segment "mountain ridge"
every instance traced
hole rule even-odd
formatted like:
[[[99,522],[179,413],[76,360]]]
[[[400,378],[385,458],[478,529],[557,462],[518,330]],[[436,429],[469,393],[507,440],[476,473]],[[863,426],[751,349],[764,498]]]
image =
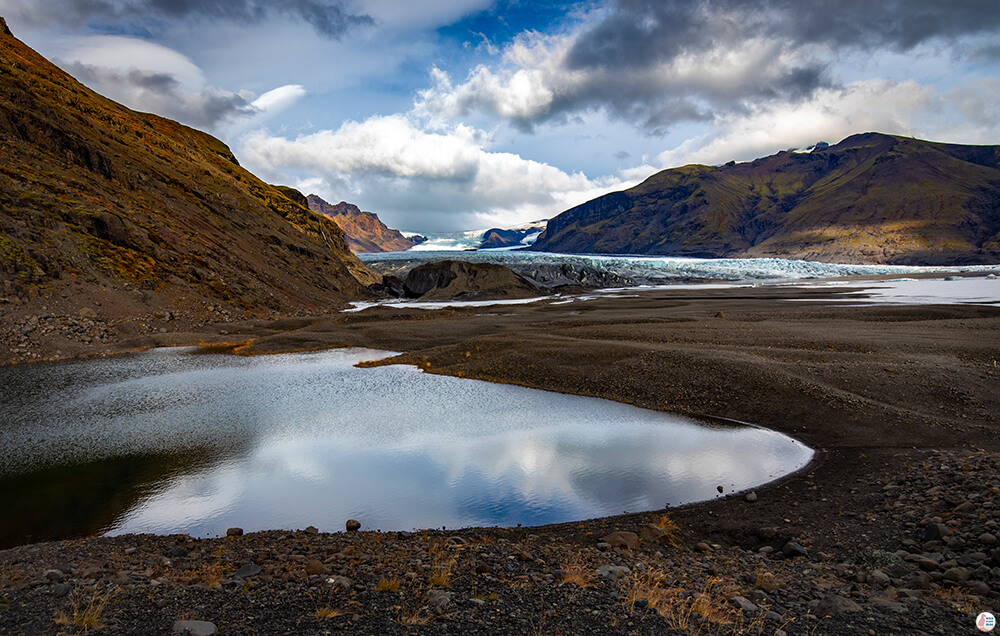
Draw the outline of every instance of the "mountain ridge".
[[[261,313],[311,311],[341,304],[364,293],[365,286],[379,279],[349,252],[341,231],[240,167],[227,145],[210,135],[155,115],[133,111],[90,90],[11,35],[8,28],[0,31],[0,294],[8,303],[46,306],[103,303],[102,312],[139,313],[168,308],[200,312],[204,306],[222,304],[242,312]]]
[[[403,251],[419,243],[406,237],[398,230],[389,227],[374,213],[360,210],[356,205],[342,201],[337,204],[330,204],[314,193],[305,197],[309,209],[316,213],[324,215],[334,221],[342,230],[347,243],[353,253],[373,253]]]
[[[808,153],[784,151],[749,162],[719,166],[690,165],[658,172],[629,190],[611,193],[566,211],[552,219],[532,249],[556,252],[649,254],[714,258],[737,257],[773,257],[834,262],[944,265],[1000,262],[1000,146],[972,146],[938,143],[876,133],[862,133]]]

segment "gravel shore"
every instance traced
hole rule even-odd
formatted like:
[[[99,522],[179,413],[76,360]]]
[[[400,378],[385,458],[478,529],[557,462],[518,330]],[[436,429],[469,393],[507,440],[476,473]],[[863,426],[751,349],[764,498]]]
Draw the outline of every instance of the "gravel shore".
[[[206,539],[177,536],[94,537],[36,544],[0,551],[0,634],[108,633],[350,634],[939,634],[972,633],[978,612],[1000,610],[999,475],[1000,309],[980,306],[846,307],[811,289],[758,288],[722,290],[652,290],[625,298],[428,312],[387,308],[274,321],[233,319],[201,327],[183,320],[163,320],[167,333],[117,335],[115,320],[105,316],[84,354],[169,344],[237,342],[243,354],[361,345],[404,353],[389,361],[418,365],[426,371],[608,398],[648,408],[710,415],[752,422],[793,435],[820,451],[813,465],[792,477],[749,493],[728,493],[700,504],[545,527],[387,533],[330,528],[290,529]],[[17,331],[18,347],[42,358],[54,355],[44,339]]]

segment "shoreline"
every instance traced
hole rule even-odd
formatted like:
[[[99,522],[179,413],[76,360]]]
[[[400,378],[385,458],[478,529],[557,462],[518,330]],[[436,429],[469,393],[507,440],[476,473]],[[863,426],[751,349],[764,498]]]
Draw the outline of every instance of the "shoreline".
[[[482,609],[495,604],[514,612],[517,589],[530,589],[569,614],[545,618],[555,631],[582,633],[588,625],[612,633],[662,633],[678,624],[650,587],[642,611],[621,602],[625,582],[598,578],[582,586],[561,581],[567,570],[536,554],[522,561],[512,546],[534,553],[540,540],[563,560],[579,556],[592,574],[604,565],[654,568],[675,573],[674,586],[702,594],[709,578],[722,578],[728,587],[718,606],[730,623],[712,623],[708,614],[697,619],[718,633],[736,633],[759,615],[732,597],[783,610],[762,620],[773,633],[848,633],[869,624],[878,634],[891,627],[968,629],[978,609],[998,608],[1000,568],[978,536],[998,533],[981,518],[954,510],[952,491],[971,488],[963,500],[982,515],[1000,504],[997,470],[1000,369],[992,367],[1000,334],[1000,308],[985,306],[841,306],[823,301],[844,291],[840,286],[826,294],[776,287],[719,290],[646,290],[631,298],[603,298],[564,305],[535,304],[503,307],[497,316],[487,308],[426,311],[377,307],[356,313],[225,325],[226,334],[190,334],[207,340],[252,340],[243,353],[258,354],[341,346],[359,346],[404,352],[384,362],[412,364],[430,372],[605,398],[658,410],[704,414],[755,424],[793,436],[817,452],[807,468],[755,490],[757,502],[736,494],[665,511],[680,528],[678,548],[646,542],[638,548],[598,550],[598,539],[614,531],[638,532],[665,512],[654,511],[527,528],[475,528],[410,535],[372,532],[321,534],[272,530],[236,538],[198,539],[136,535],[32,544],[0,552],[0,598],[11,602],[0,619],[25,598],[24,616],[48,617],[71,596],[55,598],[42,572],[54,564],[48,554],[108,552],[108,562],[129,562],[119,546],[138,542],[157,555],[181,543],[189,555],[246,543],[254,551],[290,552],[305,539],[326,545],[322,565],[339,576],[354,574],[355,585],[336,598],[361,605],[337,618],[319,619],[300,608],[297,620],[316,623],[304,633],[321,633],[332,625],[349,633],[413,633],[397,604],[428,618],[420,633],[529,631],[548,612],[482,625]],[[379,561],[371,547],[388,541],[399,552],[428,554],[432,543],[457,533],[477,546],[457,553],[449,610],[437,615],[423,571],[410,578],[408,559]],[[118,611],[118,633],[128,633],[131,616],[160,613],[153,633],[170,633],[175,604],[152,609],[139,600],[155,579],[130,577]],[[281,580],[280,558],[263,564],[269,596],[277,593],[279,579],[302,598],[330,588],[301,564]],[[539,571],[480,573],[465,554],[495,553],[502,563]],[[959,483],[951,471],[918,468],[939,456],[944,464],[974,465],[982,483]],[[104,578],[63,576],[73,590],[114,584],[116,568],[108,567]],[[802,581],[766,592],[754,571]],[[191,590],[179,578],[153,587],[181,600]],[[221,607],[200,612],[224,633],[232,614]],[[402,592],[375,592],[378,576],[401,576]],[[857,559],[875,549],[893,563],[862,568]],[[474,602],[477,586],[494,586],[499,601]],[[32,582],[17,590],[1,578],[13,569]],[[926,526],[943,523],[950,535],[924,542]],[[245,633],[273,633],[286,623],[279,617]],[[150,345],[180,343],[179,335],[157,334]],[[354,562],[344,551],[351,546],[375,560]],[[596,615],[571,602],[575,598],[591,598]],[[220,595],[240,564],[221,575]],[[386,594],[397,594],[396,602],[382,608]],[[985,556],[974,568],[958,563]],[[191,558],[191,569],[212,564]],[[806,302],[782,302],[805,294]]]

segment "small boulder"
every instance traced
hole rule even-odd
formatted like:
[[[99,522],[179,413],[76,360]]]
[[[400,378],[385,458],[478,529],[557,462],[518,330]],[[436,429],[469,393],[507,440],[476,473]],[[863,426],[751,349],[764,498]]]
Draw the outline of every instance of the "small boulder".
[[[306,528],[305,527],[304,533],[309,534],[315,535],[318,534],[319,530],[314,526],[311,525]]]
[[[923,542],[939,540],[944,540],[953,533],[942,523],[930,523],[925,526],[923,536]]]
[[[821,600],[816,607],[815,614],[820,617],[829,616],[836,616],[843,613],[851,613],[860,611],[861,607],[858,604],[851,600],[836,594],[829,594]]]
[[[307,562],[306,567],[307,574],[316,575],[327,574],[329,571],[325,564],[317,559],[314,559]]]
[[[83,319],[93,320],[97,318],[97,314],[95,310],[89,307],[81,307],[78,312],[78,316]]]
[[[349,591],[353,588],[354,584],[353,580],[347,577],[338,575],[333,576],[328,578],[326,582],[333,587],[341,590],[342,591]]]
[[[238,527],[233,527],[226,530],[226,537],[238,537],[243,535],[244,533],[243,529]]]
[[[345,523],[347,532],[355,532],[361,529],[361,523],[354,519],[350,519]]]
[[[651,524],[647,524],[640,530],[639,537],[642,543],[653,543],[657,544],[664,543],[667,533],[661,528]]]
[[[971,571],[964,567],[957,566],[948,569],[944,572],[943,576],[945,580],[957,582],[963,582],[968,581],[971,577]]]
[[[601,541],[608,544],[613,548],[635,549],[639,547],[639,536],[632,532],[622,531],[616,531],[602,537]]]
[[[736,595],[731,600],[734,606],[745,612],[751,613],[756,612],[759,610],[758,606],[749,600],[742,596]]]
[[[807,549],[798,543],[793,541],[788,541],[782,548],[782,552],[785,556],[790,558],[799,557],[807,557],[809,553]]]
[[[604,565],[598,568],[597,573],[600,578],[610,581],[615,582],[631,574],[631,570],[627,566]]]
[[[258,575],[263,570],[259,565],[252,563],[248,563],[235,572],[234,576],[237,578],[245,578]]]
[[[177,620],[173,626],[173,633],[180,634],[185,634],[189,636],[212,636],[217,633],[217,627],[212,623],[207,621],[197,620]]]
[[[752,503],[756,502],[758,497],[757,496],[756,492],[751,492],[746,494],[745,499],[748,502]]]

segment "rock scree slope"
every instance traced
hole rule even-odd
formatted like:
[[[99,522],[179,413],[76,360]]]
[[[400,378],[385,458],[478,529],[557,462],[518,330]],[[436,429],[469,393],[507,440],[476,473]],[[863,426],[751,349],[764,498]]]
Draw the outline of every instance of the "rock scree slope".
[[[937,143],[877,133],[856,134],[833,146],[818,145],[812,152],[782,152],[747,163],[731,162],[722,166],[692,165],[661,171],[633,188],[609,194],[570,209],[551,220],[532,249],[553,252],[647,254],[713,258],[774,257],[832,262],[947,265],[1000,262],[1000,146],[977,146]]]
[[[0,298],[24,311],[58,310],[58,305],[103,304],[101,311],[138,315],[164,309],[191,311],[218,305],[242,312],[313,311],[354,298],[379,279],[350,253],[339,228],[243,169],[225,144],[209,135],[155,115],[135,112],[90,90],[15,38],[4,24],[0,34]]]

